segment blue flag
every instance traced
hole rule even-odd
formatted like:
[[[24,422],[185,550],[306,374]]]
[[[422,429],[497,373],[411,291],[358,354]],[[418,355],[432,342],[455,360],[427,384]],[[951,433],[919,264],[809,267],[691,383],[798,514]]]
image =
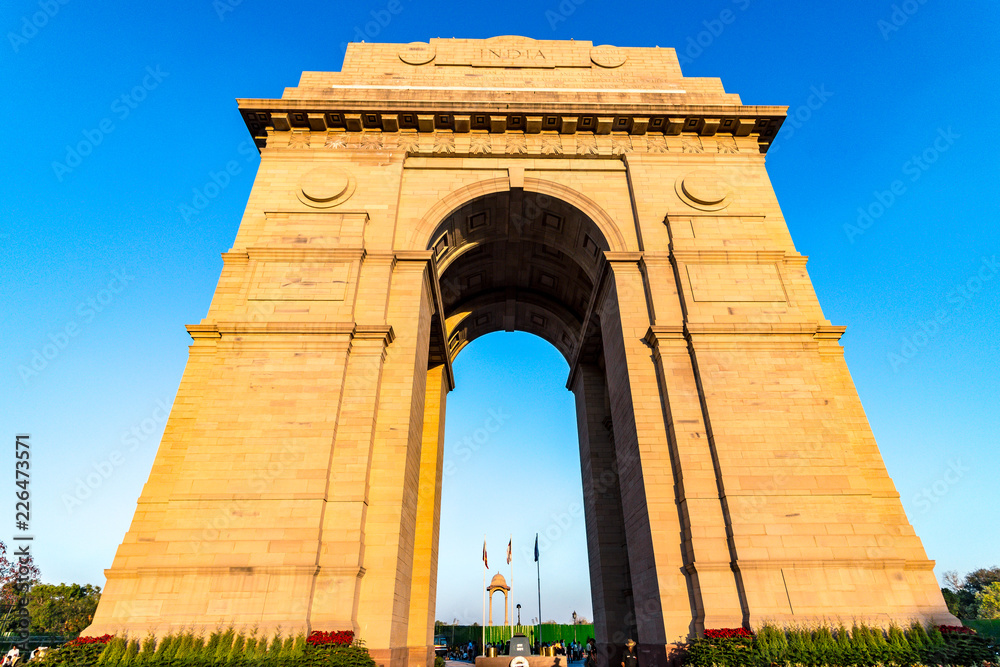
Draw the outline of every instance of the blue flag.
[[[534,561],[538,563],[539,557],[538,539],[538,535],[536,532],[536,538],[534,548]]]

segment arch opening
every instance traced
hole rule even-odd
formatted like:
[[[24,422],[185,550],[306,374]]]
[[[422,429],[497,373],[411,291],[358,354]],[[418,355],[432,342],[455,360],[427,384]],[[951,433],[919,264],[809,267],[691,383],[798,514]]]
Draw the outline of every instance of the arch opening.
[[[614,431],[599,303],[610,281],[605,253],[622,247],[606,219],[601,226],[574,202],[528,187],[487,192],[454,208],[438,223],[426,246],[433,254],[441,306],[434,315],[442,326],[431,327],[441,334],[431,342],[430,364],[453,360],[472,342],[494,332],[522,332],[539,337],[555,347],[566,361],[576,427],[579,455],[564,458],[565,465],[579,465],[582,499],[577,520],[585,527],[587,564],[596,639],[606,652],[616,650],[608,642],[619,635],[628,636],[635,634],[636,620]],[[543,535],[553,521],[546,515],[537,531]],[[620,340],[620,329],[611,329],[609,340]]]
[[[443,451],[443,473],[440,516],[441,539],[436,620],[459,621],[459,626],[490,619],[490,598],[506,585],[511,625],[516,623],[515,605],[522,604],[522,625],[534,625],[538,619],[536,568],[533,556],[535,534],[539,536],[542,620],[568,624],[574,610],[591,621],[594,617],[581,467],[576,399],[562,384],[568,366],[551,344],[532,334],[493,332],[465,347],[455,360],[456,389],[449,394]],[[503,599],[498,597],[492,603],[492,625],[504,625]],[[485,536],[488,549],[488,568],[483,579],[483,562],[478,557]],[[481,611],[481,585],[486,585],[486,609]],[[512,564],[507,564],[506,549],[509,539],[512,545]]]

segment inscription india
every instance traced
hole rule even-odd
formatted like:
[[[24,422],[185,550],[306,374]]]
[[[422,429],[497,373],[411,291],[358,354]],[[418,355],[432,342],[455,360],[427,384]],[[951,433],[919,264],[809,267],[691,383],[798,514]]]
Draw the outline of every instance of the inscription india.
[[[545,59],[544,53],[539,49],[527,49],[523,50],[514,48],[499,48],[495,49],[482,49],[479,57],[483,60],[524,60]]]

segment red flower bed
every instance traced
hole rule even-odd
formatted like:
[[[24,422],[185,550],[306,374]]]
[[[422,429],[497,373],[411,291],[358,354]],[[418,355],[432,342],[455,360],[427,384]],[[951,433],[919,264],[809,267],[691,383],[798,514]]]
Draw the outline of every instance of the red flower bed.
[[[353,631],[339,631],[333,632],[313,631],[306,640],[308,645],[318,646],[333,645],[349,645],[353,643],[354,637]]]
[[[952,626],[942,625],[937,627],[942,634],[963,635],[973,635],[977,633],[971,628],[963,626]]]
[[[753,636],[752,632],[744,628],[725,628],[723,629],[706,629],[704,633],[704,637],[710,639],[752,638]]]
[[[78,637],[66,643],[66,646],[70,646],[94,644],[106,644],[111,641],[114,635],[108,634],[97,637]]]

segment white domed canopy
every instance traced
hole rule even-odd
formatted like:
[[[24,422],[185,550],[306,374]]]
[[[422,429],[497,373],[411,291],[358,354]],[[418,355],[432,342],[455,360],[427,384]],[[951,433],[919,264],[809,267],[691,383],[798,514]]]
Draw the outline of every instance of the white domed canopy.
[[[490,584],[487,588],[491,590],[494,589],[499,589],[510,590],[510,587],[506,583],[505,578],[501,574],[497,573],[491,580]]]

